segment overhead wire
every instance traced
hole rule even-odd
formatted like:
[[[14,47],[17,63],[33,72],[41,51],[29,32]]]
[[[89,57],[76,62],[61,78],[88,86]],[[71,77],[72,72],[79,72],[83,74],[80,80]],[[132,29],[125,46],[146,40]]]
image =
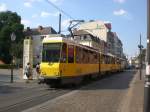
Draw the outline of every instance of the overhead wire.
[[[71,19],[74,19],[71,15],[67,13],[63,10],[57,6],[49,0],[45,0],[46,2],[58,10],[65,15]]]

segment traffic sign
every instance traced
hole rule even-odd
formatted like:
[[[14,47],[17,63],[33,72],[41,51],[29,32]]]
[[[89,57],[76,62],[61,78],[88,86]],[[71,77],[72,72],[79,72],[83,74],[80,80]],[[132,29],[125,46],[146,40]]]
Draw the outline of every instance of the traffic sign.
[[[13,32],[11,35],[11,41],[15,41],[16,37],[15,33]]]

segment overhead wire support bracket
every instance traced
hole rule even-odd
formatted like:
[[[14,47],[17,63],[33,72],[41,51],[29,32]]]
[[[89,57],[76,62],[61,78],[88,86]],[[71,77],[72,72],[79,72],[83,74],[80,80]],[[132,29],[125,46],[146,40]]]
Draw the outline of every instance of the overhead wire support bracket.
[[[70,24],[68,28],[69,33],[70,31],[71,37],[75,38],[74,37],[72,30],[72,29],[78,25],[82,22],[84,22],[84,20],[72,20],[71,19]],[[75,22],[77,24],[72,24]]]

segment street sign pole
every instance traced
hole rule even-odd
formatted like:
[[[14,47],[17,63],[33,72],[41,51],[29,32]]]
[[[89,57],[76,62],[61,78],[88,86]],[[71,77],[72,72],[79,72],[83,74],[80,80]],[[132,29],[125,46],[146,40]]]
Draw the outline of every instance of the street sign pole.
[[[150,0],[147,0],[147,56],[146,60],[147,58],[146,63],[146,71],[145,80],[144,95],[144,112],[150,112],[150,43],[149,45],[150,39],[150,13],[149,15],[150,11]]]
[[[10,82],[13,83],[13,60],[14,58],[13,53],[11,53],[12,55],[11,68],[11,78]],[[15,41],[16,37],[16,36],[14,32],[10,34],[12,35],[10,36],[12,43],[14,41]],[[11,47],[12,49],[12,44],[11,42]]]

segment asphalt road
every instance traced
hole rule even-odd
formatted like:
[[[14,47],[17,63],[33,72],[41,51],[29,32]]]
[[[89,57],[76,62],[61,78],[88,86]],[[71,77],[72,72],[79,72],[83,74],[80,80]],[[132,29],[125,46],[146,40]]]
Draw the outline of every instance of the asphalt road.
[[[132,95],[133,91],[131,93],[131,89],[132,87],[134,82],[138,75],[136,74],[135,76],[136,71],[128,71],[120,73],[111,75],[109,75],[109,76],[96,81],[93,81],[92,83],[85,85],[80,88],[76,90],[56,98],[48,101],[44,103],[31,108],[23,111],[24,112],[71,112],[142,112],[140,111],[130,111],[129,107],[130,103],[130,100],[128,99],[131,99],[133,94]],[[134,108],[141,108],[141,105],[134,105]],[[132,102],[137,101],[139,100],[135,100]],[[142,103],[143,102],[139,103],[142,104]]]
[[[19,83],[18,83],[10,85],[4,84],[5,85],[0,85],[0,102],[1,100],[0,107],[0,112],[19,112],[28,108],[30,108],[34,106],[45,102],[59,96],[67,93],[73,90],[71,89],[57,89],[49,88],[48,86],[41,84],[43,85],[39,85],[35,83],[37,82],[30,82],[29,84],[23,83],[25,84]]]
[[[41,84],[39,85],[36,80],[30,81],[30,83],[26,83],[25,80],[22,79],[22,70],[16,69],[14,71],[14,83],[10,83],[10,70],[4,69],[0,69],[0,106],[0,112],[19,112],[26,109],[52,99],[59,96],[67,93],[73,90],[72,88],[57,89],[51,88],[48,86],[44,84]]]
[[[89,110],[86,112],[121,112],[121,110],[124,104],[124,100],[128,98],[126,97],[128,90],[129,92],[130,85],[134,77],[136,71],[127,71],[125,72],[124,72],[112,75],[94,83],[87,86],[82,89],[81,90],[79,93],[79,98],[81,94],[81,97],[86,98],[87,106],[86,104],[84,105],[85,107],[86,108],[91,106],[92,107],[87,109]],[[94,93],[94,98],[93,96]],[[82,94],[83,93],[85,94]]]
[[[122,105],[122,101],[124,98],[129,88],[130,84],[133,79],[135,72],[136,71],[127,71],[125,72],[119,73],[111,75],[108,76],[103,78],[96,81],[93,81],[88,84],[83,85],[82,87],[76,88],[68,88],[54,89],[42,84],[40,85],[39,85],[35,82],[34,81],[28,84],[24,82],[16,82],[12,84],[8,83],[6,83],[0,80],[0,101],[3,103],[0,103],[0,112],[19,112],[35,106],[37,105],[44,104],[44,102],[51,101],[59,96],[61,96],[67,94],[71,92],[76,91],[76,92],[73,97],[74,97],[78,96],[78,100],[81,100],[80,103],[76,104],[77,108],[81,103],[83,107],[79,109],[90,107],[90,105],[94,105],[94,106],[96,110],[94,110],[95,111],[99,112],[99,109],[104,111],[101,112],[119,112],[120,106]],[[8,71],[3,71],[2,78],[4,76],[3,75],[7,75]],[[60,103],[59,107],[61,106],[63,109],[63,100],[58,103]],[[48,108],[53,107],[58,105],[53,105],[53,103],[52,103],[48,106],[50,107]],[[82,103],[85,99],[87,103],[88,104],[82,104]],[[90,108],[88,112],[92,112],[93,110],[94,109]],[[91,98],[93,93],[95,94],[95,98]],[[69,108],[72,108],[71,106],[66,109],[69,109],[68,111],[72,112]],[[76,99],[70,101],[73,101],[69,103],[73,104],[73,103]],[[52,110],[53,112],[57,112],[59,110]],[[20,73],[16,71],[16,77],[18,77],[17,73]],[[76,110],[78,111],[80,112],[80,110]],[[67,112],[67,110],[64,111]],[[1,74],[0,77],[1,79]],[[90,103],[87,102],[92,102]]]

